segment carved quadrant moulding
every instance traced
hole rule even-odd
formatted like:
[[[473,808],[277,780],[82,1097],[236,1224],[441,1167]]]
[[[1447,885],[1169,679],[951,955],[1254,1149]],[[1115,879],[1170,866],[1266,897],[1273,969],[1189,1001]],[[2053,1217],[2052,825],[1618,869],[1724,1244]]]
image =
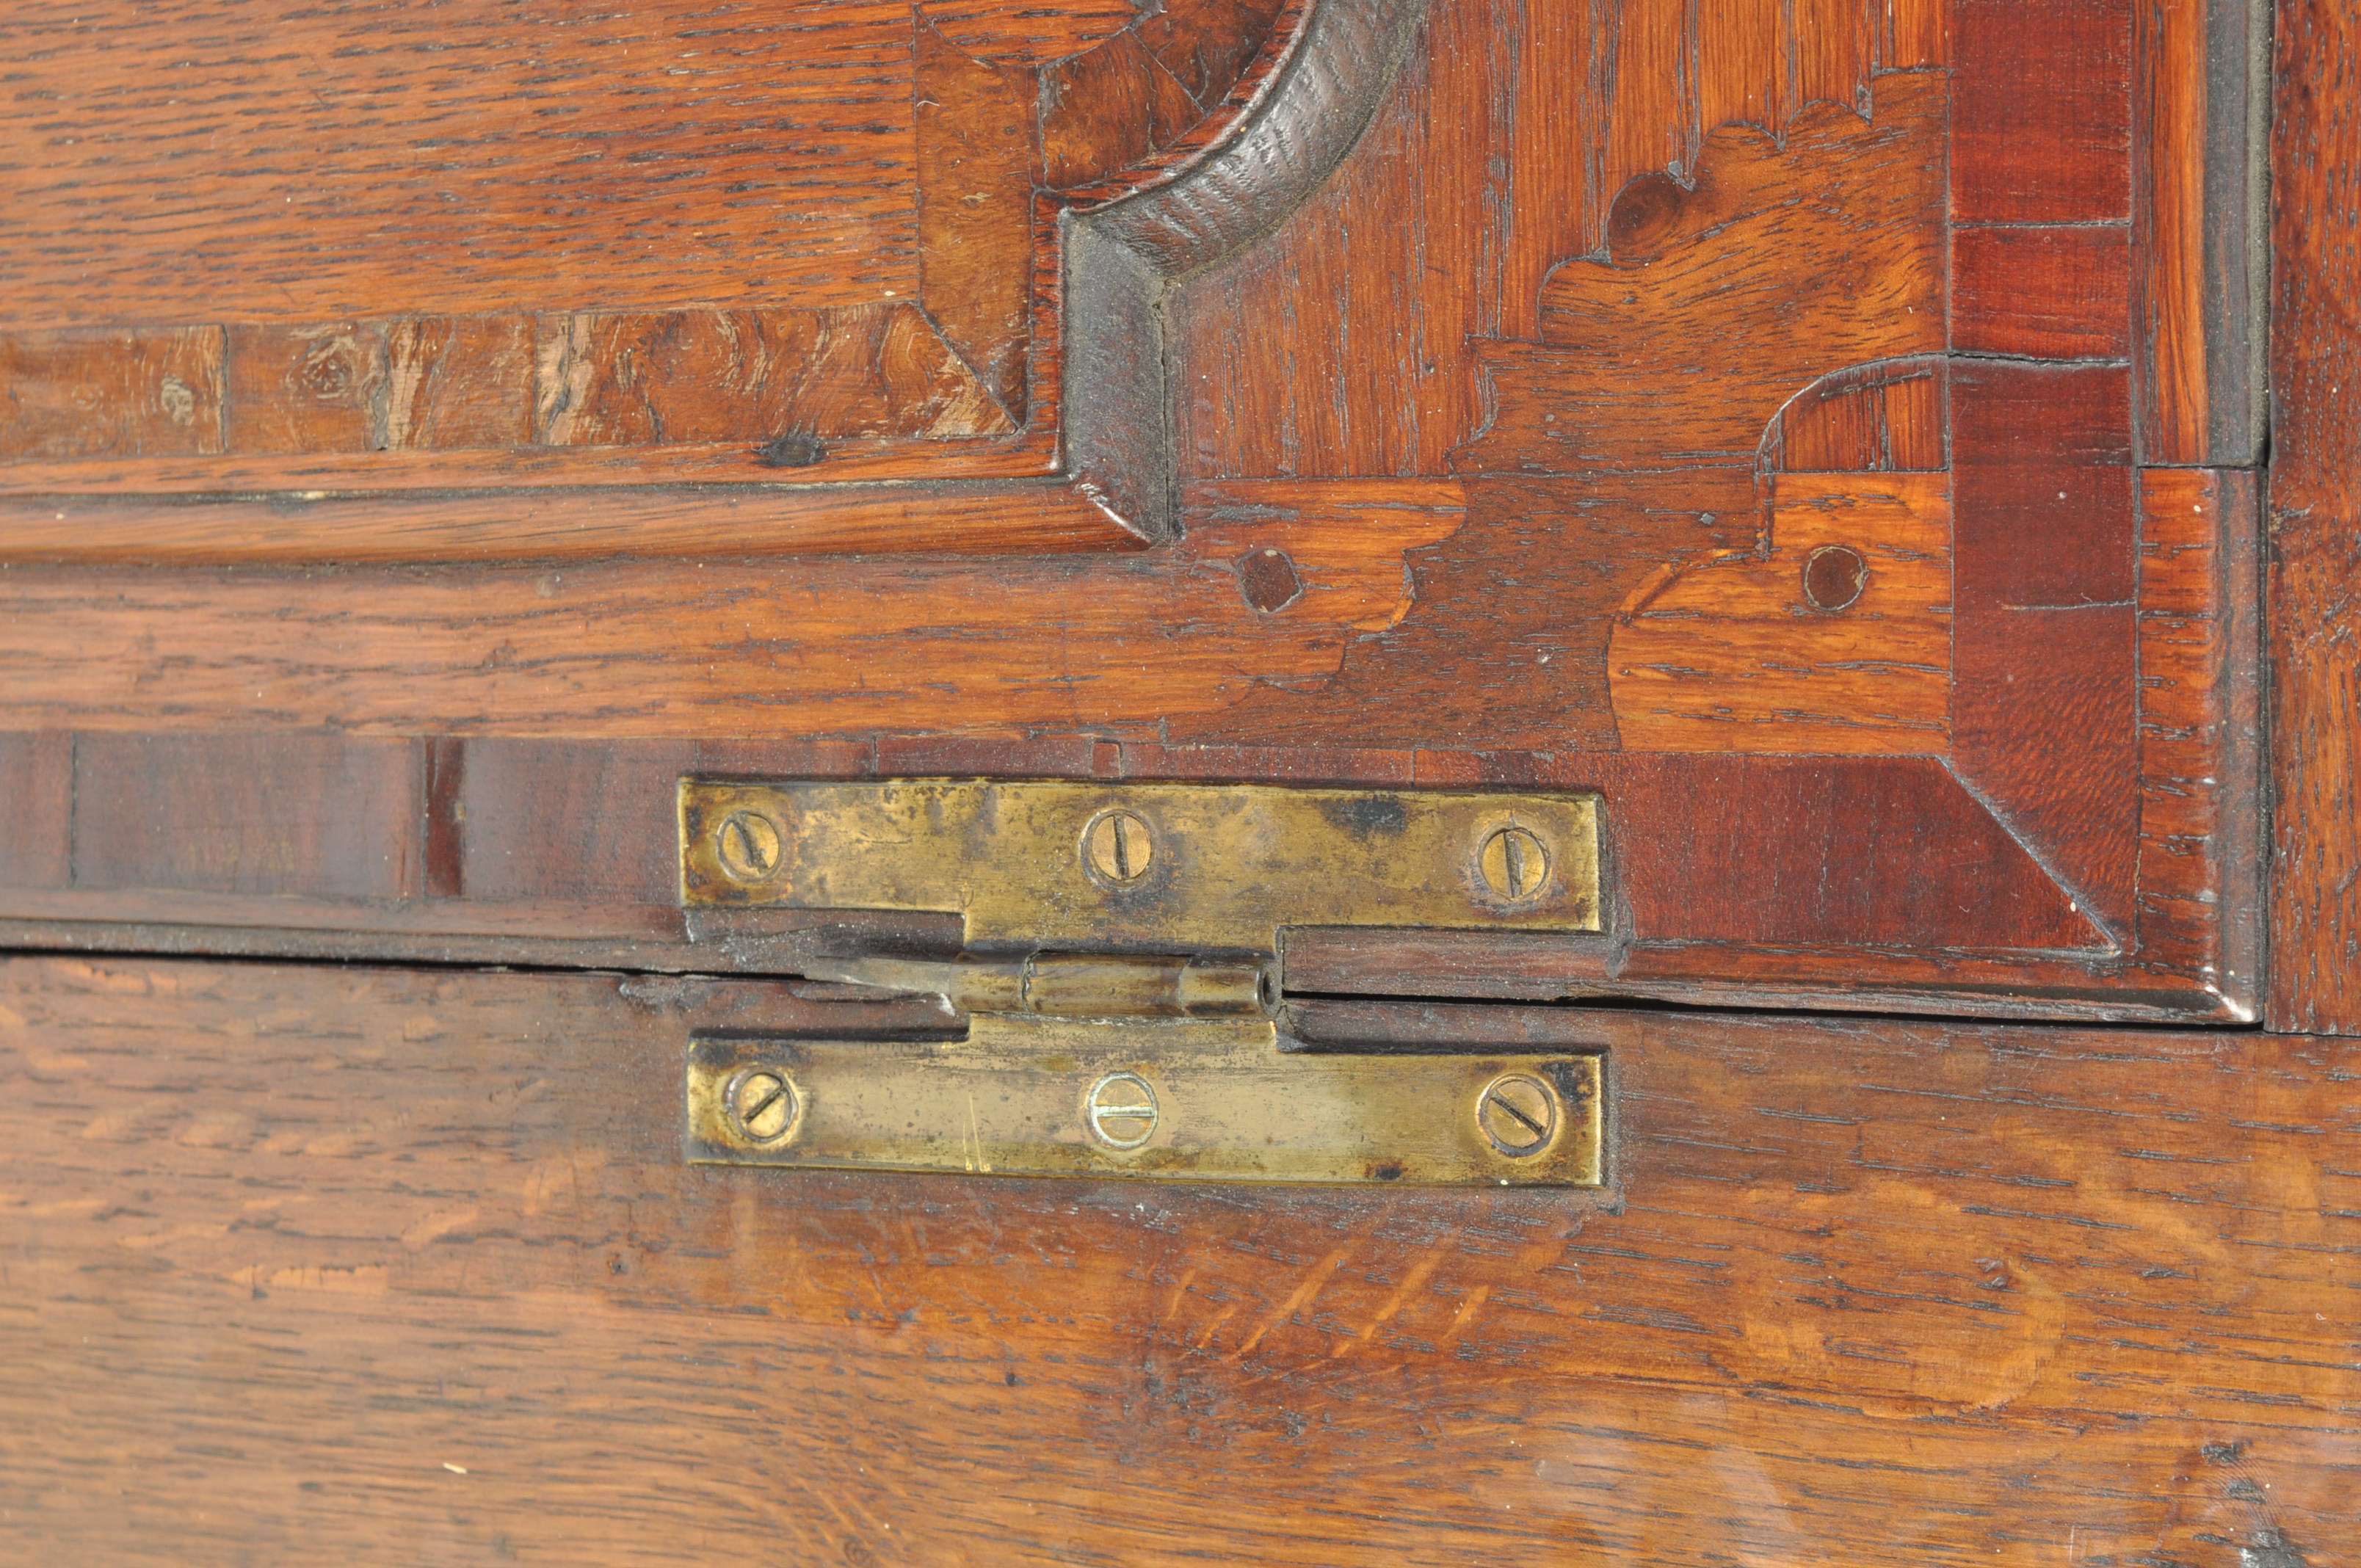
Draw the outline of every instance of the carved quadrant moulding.
[[[2255,984],[2253,258],[2242,247],[2249,11],[2236,0],[2156,14],[2122,0],[1823,0],[1697,13],[1681,0],[1324,0],[1266,13],[928,7],[900,15],[916,116],[915,315],[867,300],[861,375],[951,366],[925,423],[859,436],[777,426],[786,398],[724,441],[511,448],[489,492],[307,501],[155,499],[153,491],[411,462],[395,450],[240,469],[240,454],[22,458],[0,532],[10,558],[0,672],[80,638],[72,678],[13,700],[11,722],[176,726],[268,711],[353,732],[461,731],[488,756],[529,736],[808,740],[805,771],[1261,777],[1598,790],[1606,801],[1611,919],[1601,937],[1402,948],[1291,944],[1290,972],[1356,987],[2029,1007],[2081,1015],[2248,1019]],[[621,421],[606,370],[716,332],[788,364],[818,363],[736,304],[652,339],[597,311],[533,327],[533,420]],[[369,628],[401,640],[401,680],[338,672]],[[202,576],[230,558],[353,563],[329,576]],[[588,461],[612,478],[745,478],[726,488],[577,490]],[[619,713],[584,671],[634,658],[635,707]],[[178,563],[89,592],[93,561]],[[1014,103],[1033,115],[1014,147],[976,130]],[[146,605],[146,642],[117,652],[106,629]],[[533,555],[464,575],[391,563]],[[212,652],[268,625],[269,647],[230,664]],[[74,327],[54,341],[126,343],[116,327]],[[807,256],[808,300],[838,285]]]

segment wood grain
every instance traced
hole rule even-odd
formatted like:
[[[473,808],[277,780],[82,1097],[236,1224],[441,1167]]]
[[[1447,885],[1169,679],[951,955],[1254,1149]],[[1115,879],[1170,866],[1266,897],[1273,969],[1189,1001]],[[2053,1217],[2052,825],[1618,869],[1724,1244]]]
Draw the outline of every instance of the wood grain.
[[[750,777],[1002,776],[1591,790],[1607,801],[1610,933],[1571,945],[1506,941],[1427,969],[1432,933],[1342,932],[1377,991],[1468,996],[1644,995],[1693,1002],[1735,968],[1798,1004],[1857,1006],[1878,995],[1920,1009],[1995,1005],[2037,1015],[2185,1018],[2224,1006],[2200,973],[2120,972],[2103,935],[1991,814],[1934,759],[1477,752],[1269,746],[1179,746],[1101,733],[1005,739],[883,733],[805,741],[603,740],[450,736],[352,742],[349,759],[321,736],[10,738],[0,748],[62,801],[71,822],[153,821],[158,826],[89,845],[60,817],[0,868],[0,916],[22,945],[160,943],[178,952],[406,958],[801,974],[815,948],[863,922],[850,913],[730,923],[681,913],[674,788],[686,773]],[[275,866],[280,891],[256,891],[207,867]],[[887,920],[893,941],[956,945],[958,934]],[[393,890],[353,869],[380,863],[423,867]],[[1305,949],[1290,938],[1289,976]],[[355,861],[348,845],[381,847]]]
[[[0,816],[0,884],[17,889],[61,889],[71,882],[73,738],[62,732],[20,732],[0,736],[0,797],[15,803],[14,809]]]
[[[302,495],[256,500],[144,496],[0,497],[0,531],[16,562],[192,569],[211,565],[314,566],[338,565],[497,562],[512,570],[546,563],[730,559],[790,554],[1043,555],[1136,551],[1145,543],[1097,499],[1074,486],[1038,481],[999,486],[929,483],[899,487],[738,487],[718,493],[653,488],[606,494],[560,488],[481,495]],[[280,478],[326,478],[317,468],[289,466],[270,470]],[[421,489],[449,482],[448,469],[421,467]],[[733,444],[729,460],[742,466],[747,448]],[[466,598],[466,585],[445,578],[445,587]],[[302,591],[284,578],[280,591],[301,598]],[[619,580],[634,576],[631,565],[610,568]]]
[[[378,323],[340,322],[321,323],[242,323],[227,328],[226,450],[269,454],[363,453],[386,444],[380,414],[386,404],[388,361],[385,327]]]
[[[1914,74],[1881,78],[1872,116],[1823,104],[1804,112],[1782,144],[1748,126],[1721,127],[1708,137],[1690,191],[1653,175],[1619,193],[1609,225],[1617,241],[1605,260],[1577,260],[1553,272],[1542,293],[1540,345],[1499,341],[1478,345],[1495,411],[1487,427],[1451,459],[1457,473],[1571,473],[1685,464],[1754,466],[1770,417],[1818,377],[1864,364],[1942,349],[1945,290],[1941,251],[1946,93],[1939,75]]]
[[[2260,1016],[2262,948],[2261,788],[2263,773],[2259,486],[2250,470],[2146,469],[2141,472],[2139,625],[2140,818],[2138,940],[2143,960],[2205,974],[2248,1023]]]
[[[1952,761],[1961,778],[2015,828],[2118,940],[2131,941],[2137,842],[2136,681],[2137,536],[2127,372],[2118,367],[2045,367],[1962,359],[1953,368],[1955,612]]]
[[[2361,447],[2361,315],[2353,278],[2361,246],[2361,115],[2354,85],[2361,77],[2361,19],[2334,3],[2297,0],[2279,8],[2273,132],[2273,429],[2269,521],[2273,819],[2270,1026],[2361,1034],[2361,496],[2353,455]]]
[[[148,330],[97,328],[39,334],[0,333],[0,456],[73,457],[95,455],[112,457],[195,456],[225,451],[225,338],[218,327]]]
[[[923,16],[916,27],[917,140],[921,299],[931,317],[1013,419],[1023,420],[1030,413],[1026,359],[1031,335],[1035,168],[1038,159],[1038,82],[1032,71],[973,60],[948,42]]]
[[[2148,197],[2133,93],[2146,34],[2097,0],[2044,17],[2024,4],[1693,7],[1446,0],[1414,27],[1383,8],[1272,11],[1244,7],[979,5],[910,27],[920,231],[974,237],[973,264],[928,272],[969,315],[954,329],[926,292],[836,306],[572,302],[482,315],[364,313],[229,323],[225,386],[269,392],[226,412],[226,455],[107,454],[18,465],[30,488],[112,490],[111,500],[27,496],[0,517],[17,562],[0,581],[6,724],[80,731],[338,729],[431,748],[464,796],[467,736],[686,744],[766,736],[1028,769],[1081,744],[1128,768],[1395,774],[1404,768],[1616,781],[1635,837],[1657,841],[1697,790],[1761,788],[1802,824],[1795,845],[1739,852],[1743,822],[1715,818],[1642,900],[1608,979],[1674,996],[1828,996],[1873,982],[1929,1004],[2238,1015],[2219,975],[2234,940],[2178,894],[2146,947],[2146,865],[2200,842],[2186,883],[2199,894],[2235,886],[2233,828],[2142,838],[2140,795],[2236,760],[2153,750],[2228,689],[2192,676],[2138,687],[2140,660],[2225,659],[2180,597],[2142,620],[2131,432],[2144,392],[2125,239]],[[1211,409],[1262,443],[1333,421],[1318,466],[1422,468],[1427,477],[1306,482],[1298,468],[1170,488],[1167,437]],[[275,918],[247,892],[185,886],[182,905],[92,904],[72,887],[20,916],[64,927],[114,914],[150,932],[177,907],[249,930],[368,925],[324,894]],[[1799,607],[1798,539],[1872,525],[1912,540],[1871,543],[1868,598],[1842,610]],[[1851,853],[1812,800],[1845,800],[1930,855],[1972,832],[1977,875]],[[1036,192],[1031,120],[1046,75],[1095,185]],[[1947,650],[1933,530],[1959,377],[1957,653]],[[1695,745],[1752,749],[1781,770],[1644,769],[1618,749]],[[467,853],[432,809],[418,859],[437,896],[469,902]],[[960,210],[1030,203],[1021,221],[927,228],[928,181]],[[563,922],[485,895],[480,922],[557,941]],[[174,501],[147,492],[225,480],[312,498]],[[1244,393],[1191,346],[1225,320]],[[614,940],[667,942],[661,905],[634,902]],[[1100,290],[1085,241],[1139,274],[1122,300]],[[1128,546],[1162,496],[1159,547],[1094,562],[1069,553]],[[1942,756],[1958,763],[1847,771],[1827,754]],[[1022,253],[1023,292],[958,291]],[[522,419],[540,446],[450,447],[474,422],[511,443]],[[404,894],[382,930],[421,938],[434,925]],[[714,490],[593,491],[664,478],[718,482]],[[1907,630],[1883,596],[1915,584]],[[1954,111],[1951,65],[1982,99]]]
[[[87,330],[11,335],[5,349],[27,378],[12,428],[0,429],[0,459],[44,458],[0,466],[0,486],[39,494],[66,478],[97,477],[72,459],[375,454],[387,449],[500,452],[533,446],[738,446],[740,478],[773,466],[757,449],[792,431],[823,443],[794,467],[823,462],[827,443],[1013,434],[1014,420],[911,302],[820,310],[785,309],[545,313],[538,316],[415,317],[322,323],[247,323],[181,329],[166,337]],[[238,470],[228,463],[116,462],[103,468],[117,488],[218,488]],[[365,475],[383,465],[350,464]]]
[[[2132,243],[2128,225],[2096,224],[2062,225],[1954,226],[1951,236],[1953,292],[1952,345],[1959,353],[2042,360],[2122,360],[2132,351],[2131,292]]]
[[[415,317],[394,321],[387,326],[385,417],[380,444],[387,450],[451,450],[474,446],[507,450],[533,444],[535,433],[535,379],[538,365],[533,317]]]
[[[1939,75],[1883,77],[1874,120],[1826,104],[1805,113],[1783,147],[1752,127],[1723,127],[1708,138],[1691,191],[1651,176],[1619,195],[1609,226],[1627,248],[1557,269],[1543,290],[1540,344],[1492,339],[1477,345],[1492,414],[1482,433],[1451,456],[1466,487],[1470,520],[1447,548],[1413,556],[1421,612],[1379,640],[1350,648],[1337,677],[1318,689],[1276,689],[1175,733],[1231,742],[1262,736],[1513,749],[1617,746],[1607,646],[1617,621],[1661,586],[1666,571],[1755,547],[1763,525],[1757,477],[1767,431],[1790,400],[1827,374],[1942,348],[1941,205],[1944,85]]]
[[[997,453],[950,456],[891,444],[1013,435],[1033,416],[1031,371],[1056,372],[1060,301],[1038,278],[1059,264],[1058,200],[1037,214],[1040,177],[1102,203],[1162,181],[1235,128],[1272,71],[1303,9],[1181,0],[1154,17],[1096,0],[1038,6],[947,5],[952,40],[925,16],[871,7],[719,21],[676,5],[632,16],[514,14],[478,0],[374,35],[343,6],[290,14],[276,55],[253,49],[258,19],[209,0],[170,24],[203,34],[168,69],[124,6],[71,16],[38,9],[0,34],[47,156],[15,166],[19,230],[0,229],[0,351],[24,386],[0,432],[0,482],[21,494],[417,488],[419,469],[384,453],[466,452],[443,484],[691,482],[985,477]],[[272,236],[233,268],[184,266],[171,252],[198,223]],[[148,360],[181,338],[197,353],[225,331],[208,377]],[[301,195],[280,196],[295,148],[325,137]],[[642,449],[635,461],[554,459],[543,447]],[[1059,433],[1040,420],[1029,472],[1050,470]],[[749,178],[755,148],[794,170]],[[85,167],[84,144],[129,149]],[[358,103],[370,117],[327,130]]]
[[[2126,223],[2132,217],[2132,0],[2058,0],[2034,7],[2019,0],[1953,0],[1949,41],[1957,66],[1953,216],[1961,222],[2026,224]]]
[[[2135,6],[2135,122],[2138,146],[2134,215],[2140,265],[2137,295],[2142,460],[2158,464],[2252,464],[2261,457],[2264,235],[2261,207],[2268,8],[2245,0],[2211,0],[2207,3]]]
[[[1620,741],[1625,750],[1944,755],[1949,750],[1952,585],[1949,481],[1946,476],[1894,475],[1875,485],[1855,476],[1782,474],[1773,481],[1771,537],[1755,551],[1686,568],[1617,619],[1609,649],[1610,691]],[[1866,587],[1841,609],[1820,610],[1806,598],[1803,577],[1813,553],[1828,548],[1856,551],[1867,564]]]
[[[0,170],[0,323],[15,328],[236,321],[315,323],[391,313],[464,314],[557,308],[865,304],[917,288],[908,7],[829,0],[719,15],[693,0],[664,0],[617,13],[575,2],[527,12],[496,0],[462,0],[423,8],[189,0],[163,16],[132,0],[27,0],[0,22],[0,67],[11,74],[10,157]],[[235,244],[191,245],[192,232],[236,236]]]
[[[1784,404],[1763,435],[1759,462],[1765,472],[1850,473],[1943,470],[1949,466],[1949,359],[1944,356],[1905,356],[1829,374],[1802,389]]]
[[[1733,116],[1781,136],[1802,111],[1803,29],[1870,30],[1866,0],[1817,7],[1692,5],[1685,0],[1634,0],[1604,7],[1577,0],[1447,0],[1431,9],[1422,38],[1354,162],[1241,264],[1189,284],[1178,302],[1178,443],[1185,477],[1431,474],[1481,429],[1487,417],[1474,363],[1491,340],[1539,338],[1540,284],[1554,266],[1601,251],[1611,202],[1638,175],[1691,172],[1706,137]],[[1868,58],[1849,42],[1811,49],[1812,94],[1856,107],[1868,87]],[[1854,81],[1834,81],[1840,61],[1859,68]]]
[[[1402,555],[1457,529],[1463,502],[1455,480],[1357,482],[1290,494],[1272,513],[1207,521],[1179,546],[1146,553],[972,558],[910,556],[859,563],[714,553],[710,515],[692,514],[662,559],[373,569],[319,575],[124,569],[94,598],[86,568],[18,566],[0,575],[0,636],[26,677],[0,679],[0,688],[60,717],[114,709],[120,729],[290,721],[402,734],[489,731],[683,737],[939,730],[1004,733],[1096,724],[1148,727],[1230,702],[1262,680],[1307,680],[1330,673],[1363,622],[1389,620],[1409,594]],[[1252,543],[1287,550],[1309,587],[1297,605],[1273,615],[1256,611],[1242,596],[1232,564]],[[441,529],[460,518],[485,520],[488,553],[517,549],[511,502],[423,519]],[[789,493],[768,520],[749,497],[734,501],[745,531],[829,521]],[[1072,521],[1087,499],[1048,486],[1030,501],[1071,508],[1052,521],[1103,552],[1112,525],[1084,536]],[[160,654],[178,670],[163,710],[144,707],[147,660]],[[988,532],[1015,518],[1005,490],[983,495],[974,525]],[[361,646],[383,649],[394,661],[368,674],[350,657]],[[570,523],[555,505],[534,521],[555,540]],[[127,611],[158,641],[119,641]],[[581,547],[612,554],[627,542],[593,532]],[[904,493],[896,505],[941,507],[950,498]],[[58,656],[66,645],[100,653],[68,666]],[[664,514],[652,499],[644,524],[657,533]],[[624,696],[611,682],[626,664],[636,671]]]
[[[354,740],[319,734],[147,735],[78,736],[72,756],[71,884],[82,889],[155,888],[289,897],[393,899],[420,891],[423,760],[417,742],[390,740]]]
[[[786,309],[722,313],[578,313],[540,324],[537,390],[539,439],[554,445],[648,445],[737,441],[765,448],[784,436],[801,436],[823,444],[818,451],[780,451],[772,466],[809,467],[830,440],[895,436],[939,438],[1012,433],[1014,421],[914,304],[899,303],[822,313]]]
[[[1306,1193],[691,1169],[678,1154],[678,1064],[690,1028],[840,1029],[869,1010],[741,983],[21,959],[0,970],[0,1230],[9,1261],[0,1537],[24,1561],[243,1563],[263,1556],[629,1564],[751,1551],[796,1562],[1462,1563],[1467,1552],[1630,1563],[2025,1563],[2094,1558],[2345,1568],[2361,1534],[2349,1273],[2353,1051],[2333,1041],[1467,1009],[1331,1011],[1304,1024],[1332,1045],[1511,1040],[1606,1048],[1617,1098],[1612,1192],[1600,1199],[1478,1192]]]
[[[1062,189],[1086,187],[1153,157],[1157,152],[1178,142],[1200,119],[1203,110],[1182,84],[1132,32],[1125,32],[1082,56],[1046,66],[1041,72],[1039,114],[1042,165],[1047,184]]]

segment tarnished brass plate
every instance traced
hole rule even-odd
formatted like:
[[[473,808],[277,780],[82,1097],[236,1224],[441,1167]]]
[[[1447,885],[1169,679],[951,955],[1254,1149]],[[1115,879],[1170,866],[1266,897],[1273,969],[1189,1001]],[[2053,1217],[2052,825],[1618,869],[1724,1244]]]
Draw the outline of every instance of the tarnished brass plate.
[[[686,1154],[691,1162],[836,1168],[1301,1184],[1594,1186],[1601,1182],[1601,1059],[1588,1055],[1452,1057],[1281,1054],[1268,1022],[1093,1021],[979,1014],[964,1044],[702,1039],[692,1044],[686,1071]]]
[[[1274,931],[1292,926],[1595,931],[1601,926],[1598,799],[1594,796],[1189,784],[909,780],[877,783],[747,784],[684,779],[678,795],[686,905],[964,913],[968,941],[1166,949],[1274,949]]]

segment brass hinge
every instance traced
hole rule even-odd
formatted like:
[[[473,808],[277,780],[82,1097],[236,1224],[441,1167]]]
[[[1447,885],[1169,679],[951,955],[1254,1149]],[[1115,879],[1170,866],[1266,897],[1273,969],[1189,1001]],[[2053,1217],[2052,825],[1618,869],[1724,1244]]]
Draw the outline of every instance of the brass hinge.
[[[689,907],[958,915],[965,949],[954,959],[861,951],[807,965],[807,976],[942,997],[970,1019],[964,1042],[697,1040],[687,1067],[687,1147],[691,1159],[724,1163],[1273,1181],[1592,1185],[1601,1180],[1601,1064],[1596,1056],[1353,1055],[1295,1049],[1279,1029],[1287,931],[1309,927],[1596,933],[1601,925],[1599,812],[1595,795],[920,779],[872,783],[747,783],[689,779],[678,790],[683,903]]]

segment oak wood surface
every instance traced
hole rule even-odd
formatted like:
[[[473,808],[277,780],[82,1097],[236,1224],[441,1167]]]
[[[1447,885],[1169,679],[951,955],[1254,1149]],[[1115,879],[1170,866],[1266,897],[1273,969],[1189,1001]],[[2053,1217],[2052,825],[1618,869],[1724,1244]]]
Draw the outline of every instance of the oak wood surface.
[[[859,0],[722,12],[680,0],[607,13],[569,4],[535,11],[482,0],[423,6],[183,4],[162,15],[127,0],[31,0],[9,8],[0,47],[18,92],[8,117],[15,151],[0,174],[0,322],[13,328],[219,321],[319,322],[386,308],[456,315],[601,301],[613,308],[779,303],[782,291],[807,307],[862,304],[917,290],[907,7]]]
[[[13,493],[416,489],[421,470],[389,453],[461,454],[434,482],[502,486],[639,480],[802,482],[990,474],[994,453],[957,445],[1030,431],[1040,473],[1056,451],[1061,214],[1165,182],[1264,107],[1305,7],[1179,0],[1149,16],[1120,5],[805,5],[765,16],[669,5],[622,14],[582,6],[267,6],[195,0],[159,19],[124,4],[25,9],[0,29],[0,56],[19,89],[0,117],[23,152],[0,170],[0,355],[12,393],[0,407],[0,488]],[[337,555],[337,530],[310,535],[313,559]],[[910,542],[880,519],[870,547]]]
[[[680,1160],[680,1064],[690,1028],[827,1030],[895,1020],[774,984],[21,958],[0,969],[0,1552],[15,1562],[659,1563],[750,1552],[795,1563],[1455,1563],[1495,1556],[1631,1564],[2353,1563],[2361,1525],[2354,1322],[2351,1045],[2253,1034],[2151,1035],[1533,1010],[1314,1009],[1296,1026],[1324,1047],[1538,1042],[1606,1049],[1615,1101],[1610,1190],[1602,1194],[1329,1192],[838,1176],[689,1168]]]
[[[2356,327],[2356,272],[2361,272],[2361,196],[2354,182],[2361,159],[2361,113],[2354,85],[2361,68],[2361,23],[2346,6],[2306,0],[2279,7],[2272,152],[2274,264],[2272,356],[2274,433],[2270,477],[2270,618],[2274,850],[2271,895],[2272,1027],[2361,1033],[2361,489],[2356,458],[2361,441],[2361,327]]]

